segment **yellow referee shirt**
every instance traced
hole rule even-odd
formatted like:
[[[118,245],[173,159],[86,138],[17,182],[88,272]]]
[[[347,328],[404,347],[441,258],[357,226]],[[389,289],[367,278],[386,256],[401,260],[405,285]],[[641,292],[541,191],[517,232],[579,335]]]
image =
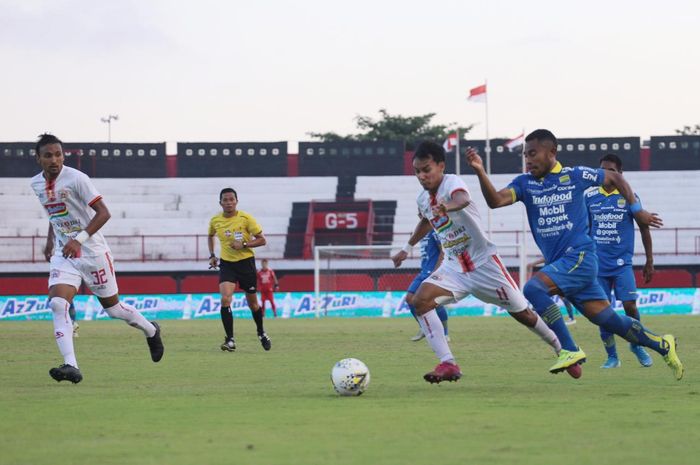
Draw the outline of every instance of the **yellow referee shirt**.
[[[231,244],[235,240],[246,242],[250,241],[252,236],[256,236],[262,232],[262,228],[258,223],[253,216],[243,211],[237,210],[235,214],[231,217],[224,217],[223,212],[218,214],[211,218],[209,226],[209,236],[216,235],[220,241],[221,247],[221,258],[226,261],[235,262],[254,256],[254,252],[249,248],[245,248],[238,250],[234,249]]]

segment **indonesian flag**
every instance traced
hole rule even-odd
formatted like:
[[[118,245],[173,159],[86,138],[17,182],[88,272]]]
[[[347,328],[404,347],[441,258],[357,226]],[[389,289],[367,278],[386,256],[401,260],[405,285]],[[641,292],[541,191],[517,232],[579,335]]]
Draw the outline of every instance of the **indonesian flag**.
[[[484,85],[479,86],[471,89],[469,95],[468,100],[474,102],[485,102],[486,100],[487,87],[485,83]]]
[[[524,141],[525,137],[523,132],[521,134],[514,138],[509,140],[503,144],[511,152],[518,147],[524,144],[525,140]]]
[[[452,133],[447,136],[447,138],[443,144],[443,147],[446,152],[449,152],[453,150],[457,145],[457,135],[456,133]]]

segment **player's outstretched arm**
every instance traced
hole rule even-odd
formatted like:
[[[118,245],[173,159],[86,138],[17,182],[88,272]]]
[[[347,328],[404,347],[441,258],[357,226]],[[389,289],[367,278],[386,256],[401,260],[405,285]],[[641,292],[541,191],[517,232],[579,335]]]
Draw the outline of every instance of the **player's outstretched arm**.
[[[82,243],[102,228],[106,222],[110,219],[111,215],[106,205],[102,200],[99,200],[91,205],[92,209],[95,211],[95,215],[90,221],[83,231],[80,232],[75,238],[70,240],[63,248],[62,252],[64,257],[71,258],[78,256]]]
[[[510,205],[514,203],[513,196],[509,189],[504,189],[497,191],[488,176],[484,168],[482,160],[475,149],[471,147],[466,151],[467,162],[474,171],[479,181],[482,193],[488,206],[493,209]]]
[[[391,257],[394,266],[398,268],[404,260],[408,257],[408,253],[412,247],[416,244],[427,234],[431,231],[432,227],[429,221],[422,217],[415,228],[413,233],[406,244],[403,249]]]
[[[638,225],[644,225],[656,228],[663,226],[663,222],[657,213],[651,213],[642,208],[630,185],[620,173],[614,172],[609,170],[605,170],[605,178],[604,183],[608,183],[613,185],[627,201]]]

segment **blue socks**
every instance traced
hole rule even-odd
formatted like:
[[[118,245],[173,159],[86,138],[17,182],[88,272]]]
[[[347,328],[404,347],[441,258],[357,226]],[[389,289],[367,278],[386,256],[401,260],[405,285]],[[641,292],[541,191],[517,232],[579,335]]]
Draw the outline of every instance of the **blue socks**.
[[[526,282],[523,292],[527,300],[531,302],[535,310],[541,317],[550,329],[555,333],[561,344],[562,349],[570,351],[577,351],[578,347],[571,336],[561,316],[561,312],[558,305],[549,296],[547,287],[539,278],[535,277]]]
[[[599,326],[600,333],[600,337],[603,343],[608,357],[618,358],[614,336],[614,334],[606,330]]]
[[[609,305],[601,312],[589,320],[601,327],[601,335],[603,329],[610,333],[617,334],[632,343],[647,347],[662,355],[668,354],[668,349],[661,337],[647,330],[640,322],[625,315],[618,315]]]

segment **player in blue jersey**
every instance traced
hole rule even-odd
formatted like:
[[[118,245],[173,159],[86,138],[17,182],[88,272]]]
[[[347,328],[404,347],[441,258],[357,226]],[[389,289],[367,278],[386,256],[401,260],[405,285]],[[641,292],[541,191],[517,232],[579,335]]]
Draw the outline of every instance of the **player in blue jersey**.
[[[421,283],[426,280],[435,269],[441,260],[442,251],[438,239],[432,230],[419,242],[421,258],[421,271],[414,279],[408,288],[405,300],[414,318],[417,321],[415,306],[413,304],[413,298]],[[447,324],[448,316],[447,311],[443,305],[438,305],[436,309],[438,316],[444,327],[444,333],[449,343],[448,327]],[[418,341],[426,337],[420,327],[418,333],[411,340]]]
[[[586,194],[585,199],[589,214],[590,234],[595,242],[599,263],[598,282],[609,297],[613,289],[617,300],[622,301],[624,312],[630,317],[640,321],[640,315],[636,305],[637,291],[632,265],[632,259],[634,252],[634,216],[630,209],[630,205],[614,186],[606,184],[602,187],[590,189]],[[638,222],[646,257],[643,273],[646,284],[650,281],[654,273],[651,235],[649,225]],[[600,327],[600,333],[608,358],[601,368],[618,368],[620,363],[613,334]],[[622,161],[616,154],[608,154],[600,159],[600,168],[622,174]],[[630,348],[642,366],[649,367],[653,362],[651,356],[638,344],[630,343]],[[635,195],[637,204],[642,201]]]
[[[629,205],[638,223],[659,228],[663,223],[659,217],[643,209],[626,180],[618,172],[582,167],[564,168],[557,160],[557,139],[549,130],[538,129],[527,136],[524,152],[527,173],[518,176],[505,188],[499,191],[494,187],[484,169],[481,158],[473,148],[468,149],[467,160],[479,179],[482,192],[490,208],[499,208],[522,201],[525,205],[532,234],[545,259],[546,265],[526,283],[523,292],[535,309],[556,334],[562,346],[557,363],[550,368],[550,372],[557,373],[585,361],[586,355],[575,343],[562,319],[559,308],[550,296],[556,294],[566,296],[583,315],[600,327],[629,341],[649,348],[661,354],[679,381],[683,375],[683,366],[676,352],[676,340],[672,334],[660,336],[649,331],[639,321],[624,315],[618,315],[611,307],[607,296],[597,281],[598,265],[594,242],[589,234],[588,213],[584,198],[586,188],[605,184],[615,186]]]

